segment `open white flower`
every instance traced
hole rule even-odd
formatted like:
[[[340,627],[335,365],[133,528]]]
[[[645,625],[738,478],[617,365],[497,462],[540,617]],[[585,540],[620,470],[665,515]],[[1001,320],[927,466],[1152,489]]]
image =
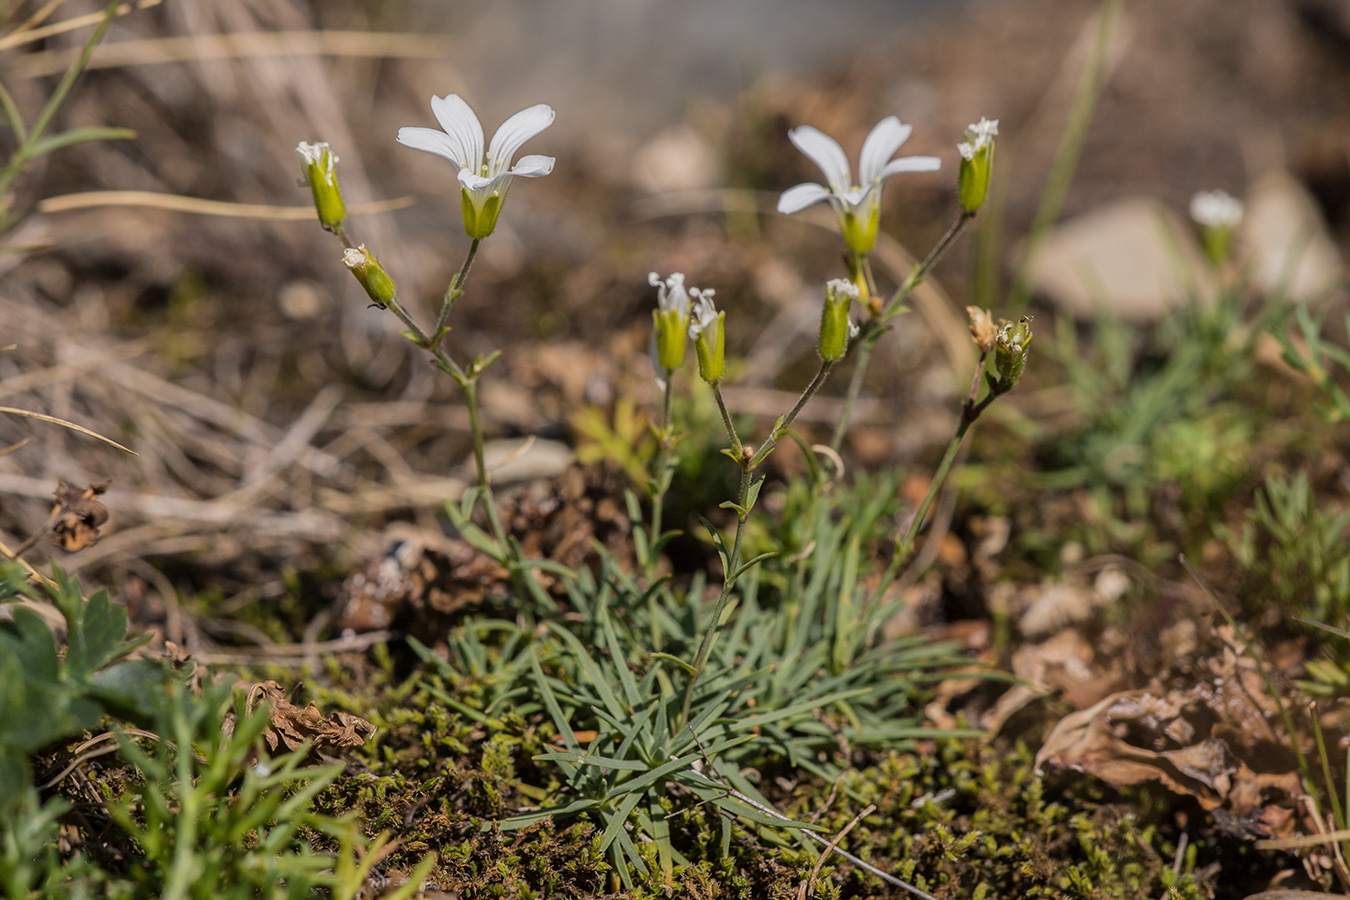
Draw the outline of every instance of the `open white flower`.
[[[400,127],[397,140],[404,145],[442,156],[459,166],[458,179],[461,185],[465,226],[469,236],[478,239],[487,237],[493,230],[512,177],[541,177],[553,171],[554,157],[527,154],[512,167],[513,156],[525,142],[551,125],[555,117],[554,109],[545,104],[538,104],[514,114],[499,127],[484,154],[484,132],[476,115],[461,97],[452,93],[444,98],[433,96],[430,102],[433,113],[443,130],[423,127]]]
[[[828,187],[813,183],[800,184],[789,189],[780,196],[777,209],[780,213],[792,214],[826,199],[831,203],[839,219],[845,240],[853,254],[864,255],[873,248],[879,224],[879,203],[882,186],[887,179],[902,172],[934,171],[940,168],[940,158],[929,156],[891,158],[912,133],[912,126],[902,124],[896,116],[889,116],[878,123],[865,140],[861,151],[859,184],[853,182],[850,166],[842,148],[833,138],[810,126],[802,126],[789,131],[789,140],[820,168],[826,177]]]

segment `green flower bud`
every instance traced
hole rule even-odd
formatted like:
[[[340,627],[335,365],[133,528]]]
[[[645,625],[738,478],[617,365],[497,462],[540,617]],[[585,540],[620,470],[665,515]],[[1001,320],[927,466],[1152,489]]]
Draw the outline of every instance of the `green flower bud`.
[[[689,292],[697,298],[689,328],[689,335],[694,341],[698,361],[700,377],[709,384],[717,384],[725,375],[725,333],[724,328],[725,312],[716,311],[712,299],[715,292],[711,289],[702,291],[692,287]]]
[[[999,331],[996,340],[996,360],[1000,376],[1000,393],[1005,392],[1017,384],[1022,376],[1029,353],[1029,345],[1033,336],[1030,326],[1031,318],[1024,315],[1018,323],[1005,322]]]
[[[833,362],[842,358],[847,349],[849,339],[858,333],[858,328],[850,319],[851,303],[860,297],[859,287],[853,282],[843,279],[834,279],[827,283],[827,295],[823,308],[817,350],[824,361]]]
[[[364,244],[356,248],[349,248],[344,253],[342,261],[353,273],[373,302],[383,308],[392,302],[396,292],[396,285],[377,260],[366,248]]]
[[[301,162],[305,180],[311,187],[314,203],[319,219],[325,228],[332,230],[345,218],[346,211],[335,170],[338,159],[325,142],[311,144],[301,141],[296,148]]]
[[[998,121],[982,118],[979,122],[968,127],[965,133],[966,141],[958,145],[961,160],[958,178],[958,201],[965,213],[973,215],[983,206],[986,200],[991,177],[994,137],[998,132]]]
[[[664,281],[653,271],[649,276],[649,284],[658,287],[658,308],[653,311],[654,329],[656,341],[656,356],[654,360],[661,369],[672,371],[682,365],[685,357],[689,329],[690,311],[689,294],[684,285],[684,274],[674,273]]]

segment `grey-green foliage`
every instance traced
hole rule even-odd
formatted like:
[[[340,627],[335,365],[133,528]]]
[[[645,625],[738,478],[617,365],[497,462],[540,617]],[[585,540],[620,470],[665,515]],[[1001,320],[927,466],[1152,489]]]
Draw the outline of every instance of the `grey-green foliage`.
[[[1318,410],[1327,421],[1337,422],[1350,418],[1350,395],[1333,379],[1332,368],[1350,371],[1350,352],[1335,344],[1327,342],[1323,337],[1326,311],[1314,316],[1303,303],[1293,306],[1297,335],[1287,324],[1272,331],[1283,347],[1283,359],[1292,367],[1311,378],[1324,395],[1326,403]],[[1345,332],[1350,336],[1350,314],[1343,321]]]
[[[1254,437],[1254,422],[1239,393],[1252,372],[1252,343],[1261,332],[1261,323],[1277,316],[1282,305],[1272,302],[1259,315],[1254,327],[1248,329],[1241,290],[1230,287],[1209,303],[1198,298],[1169,314],[1155,329],[1145,330],[1104,316],[1092,326],[1086,348],[1080,348],[1077,329],[1068,319],[1058,322],[1055,354],[1065,371],[1065,380],[1082,423],[1041,443],[1046,470],[1035,478],[1038,485],[1049,488],[1088,488],[1104,521],[1099,530],[1087,535],[1093,550],[1105,550],[1112,540],[1140,541],[1139,526],[1148,516],[1155,491],[1162,485],[1175,486],[1186,532],[1201,535],[1232,493],[1250,474],[1248,449]]]
[[[450,639],[455,661],[440,667],[482,686],[480,716],[491,718],[510,705],[524,703],[547,710],[563,746],[536,757],[561,771],[562,790],[551,806],[501,822],[503,828],[522,828],[545,817],[591,817],[601,827],[600,845],[626,885],[646,876],[659,880],[688,861],[671,838],[689,804],[706,801],[722,812],[720,840],[725,852],[734,819],[779,827],[785,825],[730,794],[722,785],[762,802],[746,767],[786,763],[831,778],[848,759],[841,747],[901,747],[928,733],[914,707],[918,684],[950,661],[950,649],[917,638],[887,639],[881,626],[899,611],[895,595],[878,597],[861,583],[866,550],[896,494],[893,479],[857,490],[797,492],[792,527],[758,535],[756,550],[794,549],[790,559],[768,559],[737,582],[737,598],[685,714],[688,665],[713,609],[701,575],[678,594],[663,580],[646,587],[604,556],[598,575],[582,568],[569,583],[569,597],[577,615],[547,624],[536,642],[504,623],[469,623]],[[489,647],[491,636],[507,637]]]
[[[1350,511],[1336,511],[1317,507],[1306,473],[1301,472],[1291,481],[1278,478],[1268,478],[1263,492],[1258,492],[1240,532],[1230,541],[1236,557],[1259,587],[1252,595],[1253,602],[1277,604],[1281,610],[1335,626],[1343,626],[1350,617],[1350,548],[1344,539],[1350,522]]]

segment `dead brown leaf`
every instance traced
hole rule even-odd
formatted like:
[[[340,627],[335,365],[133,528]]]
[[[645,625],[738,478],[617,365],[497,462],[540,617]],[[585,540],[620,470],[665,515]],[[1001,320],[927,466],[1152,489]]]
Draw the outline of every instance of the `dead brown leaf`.
[[[1070,714],[1058,723],[1035,759],[1039,770],[1048,764],[1085,771],[1117,787],[1155,781],[1176,793],[1194,797],[1206,810],[1223,812],[1251,837],[1289,837],[1300,827],[1298,811],[1304,793],[1297,771],[1264,771],[1256,745],[1270,740],[1270,727],[1259,709],[1241,708],[1236,691],[1223,689],[1224,680],[1240,681],[1231,670],[1227,679],[1161,694],[1142,689],[1113,694],[1090,708]]]
[[[277,681],[270,680],[250,686],[245,709],[250,713],[265,703],[269,708],[269,725],[262,735],[270,750],[275,751],[281,746],[288,751],[297,750],[308,742],[312,750],[317,751],[361,746],[376,733],[376,727],[365,719],[341,711],[325,718],[313,702],[301,709],[286,699],[283,687]],[[228,734],[233,731],[233,720],[228,720],[226,730]]]

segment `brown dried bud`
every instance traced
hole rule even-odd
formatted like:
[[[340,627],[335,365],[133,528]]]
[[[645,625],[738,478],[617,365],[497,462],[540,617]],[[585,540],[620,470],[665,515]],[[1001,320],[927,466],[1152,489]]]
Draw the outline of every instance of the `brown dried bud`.
[[[998,335],[998,329],[989,312],[974,306],[967,306],[966,310],[969,317],[969,329],[975,345],[984,353],[990,352],[996,344]]]
[[[107,508],[95,498],[107,490],[109,482],[89,486],[81,489],[61,479],[54,494],[57,502],[51,513],[51,532],[54,540],[64,551],[74,552],[97,543],[100,537],[99,529],[107,522],[109,515]]]

